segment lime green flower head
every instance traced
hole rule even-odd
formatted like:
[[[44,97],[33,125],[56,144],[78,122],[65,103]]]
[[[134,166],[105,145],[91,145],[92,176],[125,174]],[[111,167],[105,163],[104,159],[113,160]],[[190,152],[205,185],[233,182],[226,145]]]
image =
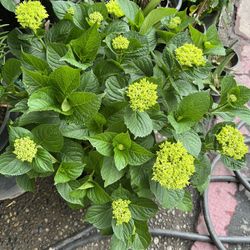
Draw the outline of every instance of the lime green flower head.
[[[67,13],[72,16],[75,14],[75,11],[73,7],[71,7],[67,9]]]
[[[99,26],[104,19],[102,14],[99,12],[96,11],[94,12],[90,14],[89,13],[89,18],[88,22],[90,26],[93,26],[96,22],[98,26]]]
[[[244,138],[242,134],[241,134],[239,130],[229,125],[225,125],[221,130],[216,136],[216,138],[221,147],[221,154],[234,158],[235,160],[239,160],[243,158],[248,151],[248,147],[247,146],[244,142]]]
[[[110,0],[106,5],[108,12],[108,13],[112,14],[117,17],[119,18],[120,17],[124,16],[124,14],[122,10],[116,0]]]
[[[21,3],[16,7],[16,12],[15,10],[17,20],[23,28],[29,28],[34,31],[36,31],[41,25],[43,20],[48,17],[48,15],[45,8],[40,2],[41,1],[32,1],[28,0],[30,1],[25,1]]]
[[[145,77],[138,82],[132,83],[134,84],[129,85],[127,93],[127,95],[130,99],[130,106],[134,111],[138,111],[143,112],[146,110],[150,109],[152,107],[156,104],[157,104],[157,97],[158,99],[157,92],[157,84],[156,84],[149,82]]]
[[[129,200],[125,200],[119,199],[112,202],[113,215],[113,218],[116,219],[117,225],[121,225],[123,223],[128,223],[130,221],[131,217],[131,213],[128,206],[132,202]]]
[[[128,49],[130,41],[129,43],[129,40],[127,38],[121,35],[118,36],[113,39],[112,40],[112,47],[117,50],[124,50]]]
[[[37,146],[33,140],[28,137],[22,137],[24,138],[19,138],[14,141],[14,150],[13,152],[16,156],[16,158],[24,162],[25,161],[30,162],[30,164],[36,155],[37,151]]]
[[[181,65],[190,67],[195,66],[204,66],[206,62],[205,58],[204,58],[202,50],[196,47],[195,45],[186,43],[182,46],[176,49],[175,51],[176,57],[178,61]]]
[[[152,180],[159,182],[161,186],[162,186],[168,189],[182,189],[189,184],[189,180],[192,175],[195,171],[194,161],[194,157],[188,153],[184,147],[181,142],[173,143],[166,141],[160,145],[160,149],[157,153],[157,158],[155,163],[153,167],[153,175]]]
[[[178,27],[181,23],[181,21],[182,21],[180,17],[176,16],[176,17],[171,18],[167,26],[169,29],[174,29]]]

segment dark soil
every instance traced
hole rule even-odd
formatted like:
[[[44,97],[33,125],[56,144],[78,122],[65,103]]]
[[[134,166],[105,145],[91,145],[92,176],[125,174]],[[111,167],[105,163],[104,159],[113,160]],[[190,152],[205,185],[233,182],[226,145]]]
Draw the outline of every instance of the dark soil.
[[[6,112],[6,108],[2,107],[0,107],[0,126],[1,126],[4,120]]]
[[[69,208],[64,200],[62,200],[53,185],[53,182],[49,177],[40,181],[37,186],[37,191],[34,193],[26,193],[20,197],[13,200],[7,200],[0,203],[0,250],[38,250],[47,249],[52,245],[59,241],[72,235],[83,228],[84,228],[83,217],[83,210],[73,210]]]

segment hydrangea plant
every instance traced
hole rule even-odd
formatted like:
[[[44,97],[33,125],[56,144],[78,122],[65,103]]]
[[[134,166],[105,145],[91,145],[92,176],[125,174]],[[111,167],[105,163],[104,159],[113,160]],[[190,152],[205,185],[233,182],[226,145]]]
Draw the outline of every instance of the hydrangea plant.
[[[130,0],[111,0],[107,3],[74,3],[70,1],[51,1],[58,20],[45,28],[45,24],[48,14],[39,1],[26,1],[17,6],[15,12],[21,26],[8,33],[8,45],[15,58],[8,59],[2,69],[2,79],[5,84],[2,98],[7,104],[11,93],[15,93],[15,100],[11,99],[12,111],[20,113],[18,119],[12,121],[9,131],[10,143],[5,152],[0,157],[0,173],[9,176],[16,176],[17,182],[24,190],[34,191],[36,179],[53,176],[56,188],[62,197],[73,208],[86,208],[85,220],[99,229],[101,233],[112,235],[111,249],[147,249],[151,239],[146,222],[155,215],[160,208],[172,209],[176,208],[186,211],[192,211],[191,187],[196,189],[202,194],[209,181],[211,168],[208,153],[218,153],[228,168],[235,170],[244,167],[247,150],[243,136],[236,128],[233,118],[238,117],[250,125],[250,112],[246,105],[250,98],[250,89],[237,83],[231,74],[222,74],[230,56],[229,51],[224,48],[220,40],[215,26],[211,26],[203,33],[195,28],[195,19],[187,15],[185,11],[178,11],[170,8],[142,9]],[[33,13],[26,18],[27,13]],[[216,117],[220,118],[218,123]]]

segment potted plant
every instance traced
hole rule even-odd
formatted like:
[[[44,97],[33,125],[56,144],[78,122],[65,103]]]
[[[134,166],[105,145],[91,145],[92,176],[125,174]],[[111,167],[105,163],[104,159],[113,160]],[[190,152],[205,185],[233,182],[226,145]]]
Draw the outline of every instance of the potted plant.
[[[193,27],[194,20],[183,11],[179,12],[173,8],[142,9],[130,0],[112,0],[107,3],[74,3],[70,1],[51,1],[58,21],[45,29],[44,24],[49,15],[39,1],[26,1],[17,6],[15,12],[21,27],[10,32],[8,38],[8,46],[20,64],[21,76],[20,85],[24,91],[14,109],[21,114],[9,127],[9,146],[0,157],[0,173],[9,176],[16,176],[20,186],[26,190],[34,190],[36,178],[45,178],[52,175],[59,194],[74,208],[86,207],[85,220],[92,224],[104,234],[112,235],[111,249],[147,249],[151,239],[146,222],[162,207],[167,209],[176,208],[186,211],[192,210],[192,201],[188,186],[192,186],[202,193],[209,181],[210,169],[209,152],[216,152],[222,154],[222,159],[231,170],[239,169],[245,165],[245,156],[248,150],[242,135],[235,127],[233,119],[237,116],[249,123],[249,109],[244,106],[250,98],[250,91],[247,87],[238,85],[231,75],[222,76],[223,63],[219,63],[219,58],[226,56],[226,51],[221,43],[215,26],[211,26],[203,34]],[[211,97],[215,92],[221,97],[217,101]],[[220,117],[223,121],[213,124],[215,117]],[[13,69],[14,62],[9,62],[9,67]],[[160,140],[155,138],[157,133],[161,135]]]

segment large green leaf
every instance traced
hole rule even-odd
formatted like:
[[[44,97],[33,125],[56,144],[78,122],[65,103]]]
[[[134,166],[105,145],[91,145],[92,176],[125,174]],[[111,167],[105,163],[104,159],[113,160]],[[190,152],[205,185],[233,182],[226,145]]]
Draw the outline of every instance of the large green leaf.
[[[101,37],[97,29],[97,25],[93,25],[89,30],[83,31],[83,34],[77,39],[71,41],[71,44],[72,48],[75,53],[79,58],[82,63],[86,62],[90,62],[94,60],[101,44]]]
[[[62,66],[54,71],[50,76],[50,81],[59,89],[60,89],[64,96],[69,96],[72,92],[73,90],[77,89],[78,86],[79,88],[80,82],[80,70],[71,68],[72,67],[66,66]]]
[[[49,67],[48,63],[44,60],[38,57],[28,53],[22,52],[21,56],[22,66],[26,68],[27,69],[34,71],[38,71],[44,74],[48,74],[51,70]]]
[[[46,149],[51,152],[58,152],[62,149],[63,145],[64,142],[63,137],[59,129],[59,126],[55,124],[40,124],[32,130],[32,134],[33,134],[35,139],[39,145],[43,146]]]
[[[105,156],[112,156],[113,154],[113,147],[112,142],[113,144],[113,138],[115,137],[116,133],[110,132],[107,132],[100,134],[90,137],[89,140],[93,147],[95,147],[97,151],[101,154]]]
[[[9,141],[12,145],[14,143],[15,139],[26,137],[28,137],[32,139],[33,139],[33,134],[27,129],[21,127],[17,127],[11,126],[9,128]]]
[[[166,8],[158,8],[153,10],[152,10],[147,16],[142,24],[141,29],[140,27],[140,32],[141,34],[145,34],[156,24],[162,19],[167,16],[169,16],[174,15],[177,11],[176,9]]]
[[[15,12],[16,4],[17,4],[15,0],[0,0],[0,2],[4,7],[5,8],[10,11],[13,12]]]
[[[75,3],[68,1],[53,1],[55,0],[51,1],[53,8],[54,12],[59,19],[63,19],[69,8],[73,8],[74,10],[75,4]]]
[[[209,178],[211,171],[211,163],[209,159],[205,156],[203,156],[198,159],[196,159],[195,164],[195,172],[191,179],[191,182],[193,186],[197,188],[200,193],[203,193],[207,186],[208,186]]]
[[[64,57],[68,50],[67,46],[62,43],[49,43],[51,44],[47,44],[46,49],[46,58],[48,63],[51,68],[52,69],[54,70],[66,64],[64,61],[60,60],[63,56]]]
[[[12,153],[7,152],[0,155],[0,174],[4,175],[15,176],[22,175],[26,173],[31,170],[31,165],[26,162],[23,162],[17,159],[15,155]]]
[[[146,112],[143,112],[133,111],[129,109],[128,108],[124,116],[124,121],[127,127],[131,132],[133,134],[137,137],[144,137],[150,134],[153,130],[153,125],[152,121],[149,116]]]
[[[131,147],[128,151],[127,155],[128,163],[133,166],[137,166],[145,163],[151,159],[154,155],[154,154],[149,151],[138,144],[134,142],[132,142]]]
[[[94,116],[98,111],[100,109],[102,96],[101,95],[97,95],[93,93],[87,92],[74,92],[69,96],[68,101],[72,110],[73,114],[77,120],[81,121],[85,121],[90,118]]]
[[[72,123],[68,123],[64,121],[61,121],[60,128],[59,128],[63,136],[66,137],[75,139],[80,140],[85,140],[89,133],[88,129],[83,126],[83,125]]]
[[[127,0],[117,0],[118,3],[125,15],[133,24],[135,21],[136,16],[139,10],[139,8],[133,1]]]
[[[78,184],[78,182],[76,181],[72,181],[70,182],[58,184],[56,186],[57,190],[62,197],[68,202],[72,204],[74,204],[78,205],[83,206],[83,199],[81,198],[76,198],[71,196],[70,193],[75,189]]]
[[[173,190],[167,189],[161,186],[160,184],[153,181],[153,182],[150,183],[150,188],[153,193],[154,193],[156,199],[162,206],[163,207],[167,209],[171,209],[180,206],[180,203],[182,203],[185,194],[185,190],[181,189]]]
[[[77,178],[81,175],[85,165],[81,163],[77,162],[62,162],[59,167],[54,178],[55,184],[55,185],[61,183],[65,183],[71,180],[75,180]]]
[[[29,111],[47,111],[51,110],[56,112],[63,113],[61,110],[56,98],[57,94],[53,87],[44,87],[32,93],[28,101]]]
[[[117,225],[115,220],[113,218],[112,223],[112,228],[115,236],[120,240],[126,243],[131,242],[132,240],[134,229],[134,224],[133,220],[131,220],[127,223],[122,223],[121,225]]]
[[[46,150],[42,148],[38,148],[37,153],[35,157],[32,162],[32,167],[36,172],[41,173],[54,172],[54,170],[52,162],[52,158],[50,154]]]
[[[107,192],[96,182],[92,182],[94,185],[94,187],[87,190],[87,195],[90,200],[95,204],[99,205],[107,203],[111,201],[111,198]]]
[[[180,103],[178,107],[177,114],[177,120],[179,121],[186,120],[196,122],[200,120],[204,115],[209,110],[211,101],[210,96],[208,92],[198,92],[189,95],[183,98]]]
[[[149,232],[147,222],[137,221],[135,221],[135,238],[132,247],[132,249],[137,250],[143,250],[148,248],[151,242],[151,236]]]
[[[101,170],[101,174],[102,178],[104,181],[104,187],[106,187],[116,182],[122,178],[125,173],[125,171],[121,170],[122,171],[117,170],[117,169],[114,163],[114,159],[111,157],[105,157],[103,161],[103,164]]]
[[[129,206],[132,216],[132,218],[136,220],[145,221],[149,219],[155,215],[158,209],[157,205],[152,201],[148,199],[141,198],[134,201],[132,201],[132,202]]]
[[[16,182],[19,187],[23,190],[27,192],[34,192],[35,190],[35,179],[30,179],[27,174],[22,175],[16,177]]]
[[[201,146],[202,146],[201,140],[199,136],[195,131],[191,130],[192,131],[188,131],[182,134],[179,134],[176,136],[178,141],[182,142],[182,143],[189,153],[196,157],[198,156],[201,150]]]
[[[82,163],[83,162],[84,152],[82,147],[81,144],[78,143],[72,140],[65,138],[64,141],[64,145],[61,151],[60,150],[61,156],[61,161],[66,162],[78,162]]]
[[[111,227],[112,216],[112,212],[111,205],[109,204],[104,204],[102,205],[94,205],[88,208],[88,209],[85,216],[85,221],[94,225],[96,228],[101,229],[105,229]]]
[[[13,84],[21,74],[21,62],[18,60],[14,58],[10,58],[12,59],[7,60],[3,66],[2,69],[2,76],[4,81],[8,84]]]

